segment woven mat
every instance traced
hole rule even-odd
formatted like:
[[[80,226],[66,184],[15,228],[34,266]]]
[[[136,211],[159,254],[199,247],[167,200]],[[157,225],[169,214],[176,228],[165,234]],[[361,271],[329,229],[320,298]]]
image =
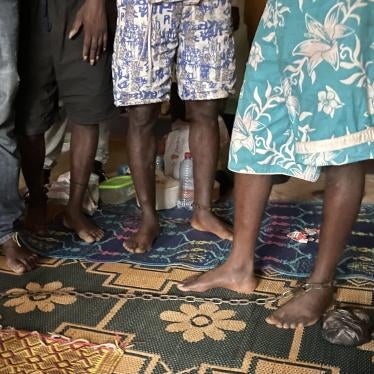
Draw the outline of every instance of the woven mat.
[[[286,374],[374,374],[373,362],[374,346],[373,342],[357,348],[347,348],[333,345],[322,339],[320,325],[294,331],[280,330],[266,324],[265,318],[272,312],[273,308],[253,304],[245,305],[213,304],[209,302],[188,302],[177,297],[173,300],[151,299],[143,293],[159,296],[180,295],[175,284],[188,276],[197,274],[195,270],[172,267],[158,268],[147,268],[137,265],[122,263],[90,263],[73,260],[53,259],[45,260],[38,269],[22,276],[15,276],[5,265],[4,257],[0,256],[0,292],[8,290],[90,292],[86,297],[73,294],[63,297],[58,295],[39,297],[24,295],[12,299],[6,298],[0,299],[0,324],[28,331],[37,331],[41,334],[54,333],[74,340],[83,339],[97,345],[119,342],[126,347],[112,374],[211,374],[215,373]],[[373,316],[373,295],[374,281],[361,279],[340,282],[337,298],[339,302],[364,309]],[[281,276],[268,270],[262,275],[260,283],[251,299],[277,295],[296,284],[296,279]],[[214,290],[199,296],[224,299],[248,297],[224,290]],[[127,300],[114,295],[134,293],[141,297],[133,300]],[[35,351],[26,351],[31,359],[40,360]],[[93,369],[98,374],[106,373],[100,369]],[[1,370],[1,374],[14,372]]]
[[[0,373],[5,374],[21,373],[46,374],[89,374],[93,373],[108,374],[112,374],[123,356],[123,352],[115,346],[103,345],[99,346],[81,341],[75,341],[66,338],[54,336],[47,336],[34,332],[29,332],[12,329],[0,329]]]
[[[149,267],[179,266],[186,269],[207,270],[216,267],[226,259],[231,247],[231,242],[219,239],[211,234],[194,230],[190,227],[191,212],[175,209],[161,212],[161,234],[154,244],[153,250],[148,254],[130,254],[122,248],[123,240],[135,231],[139,223],[139,212],[134,202],[118,206],[106,206],[95,215],[94,219],[98,225],[104,229],[106,234],[103,241],[90,245],[84,244],[74,233],[64,230],[59,220],[53,223],[48,239],[25,234],[22,241],[42,255],[58,258],[97,262],[124,262]],[[288,237],[289,232],[302,231],[308,228],[317,228],[320,223],[322,207],[320,203],[270,203],[267,208],[263,220],[255,256],[255,266],[258,274],[268,270],[281,276],[306,277],[312,269],[318,245],[315,240],[305,244],[297,242]],[[348,244],[337,269],[337,279],[359,278],[374,280],[374,205],[363,205]],[[215,213],[227,221],[232,221],[233,207],[231,202],[215,206]]]

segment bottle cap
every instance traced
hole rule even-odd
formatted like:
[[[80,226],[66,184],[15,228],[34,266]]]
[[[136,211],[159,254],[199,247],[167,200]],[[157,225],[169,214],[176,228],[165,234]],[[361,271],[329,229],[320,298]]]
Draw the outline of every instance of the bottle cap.
[[[192,156],[190,152],[186,152],[184,156],[184,159],[192,159]]]

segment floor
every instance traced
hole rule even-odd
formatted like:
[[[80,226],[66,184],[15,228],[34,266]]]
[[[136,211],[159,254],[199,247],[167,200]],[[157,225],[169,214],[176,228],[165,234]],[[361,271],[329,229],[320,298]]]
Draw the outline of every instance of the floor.
[[[193,307],[180,296],[166,303],[161,297],[175,296],[177,292],[175,284],[189,276],[195,275],[196,271],[177,268],[158,269],[123,263],[93,263],[59,259],[46,259],[38,269],[21,277],[11,277],[0,257],[0,280],[4,288],[27,289],[36,286],[61,288],[67,286],[78,293],[64,300],[59,298],[36,301],[31,298],[29,303],[22,306],[22,311],[13,308],[17,303],[0,305],[1,322],[17,329],[42,333],[51,332],[73,339],[85,339],[93,344],[124,343],[127,347],[114,373],[142,374],[149,373],[177,374],[218,372],[223,373],[324,373],[359,374],[371,372],[373,344],[369,343],[354,349],[330,344],[322,339],[320,325],[294,331],[273,329],[264,322],[272,307],[251,304],[243,306],[197,304]],[[286,184],[274,186],[271,196],[272,200],[306,200],[321,199],[323,191],[323,175],[317,183],[309,183],[292,178]],[[372,312],[372,281],[352,279],[340,287],[337,300]],[[212,338],[207,334],[196,337],[196,330],[170,329],[182,313],[188,321],[197,318],[207,320],[214,326],[214,316],[220,312],[232,318],[219,322],[220,330]],[[127,162],[124,133],[116,128],[112,133],[110,144],[110,159],[105,168],[108,175],[115,175],[117,166]],[[296,280],[289,278],[279,279],[271,272],[262,277],[257,292],[260,297],[275,296],[296,285]],[[62,154],[52,174],[52,179],[69,169],[69,152]],[[374,175],[369,173],[366,183],[365,202],[374,202]],[[152,300],[140,297],[131,301],[116,297],[117,292],[157,295]],[[205,296],[226,299],[237,298],[237,294],[219,290]],[[98,297],[88,298],[84,296],[86,290]],[[34,363],[36,355],[31,353]]]

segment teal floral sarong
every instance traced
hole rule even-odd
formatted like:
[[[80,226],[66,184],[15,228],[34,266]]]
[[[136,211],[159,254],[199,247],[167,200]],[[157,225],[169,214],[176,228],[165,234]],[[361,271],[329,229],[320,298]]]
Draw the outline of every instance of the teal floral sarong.
[[[347,164],[373,158],[374,148],[374,0],[268,0],[268,2],[254,40],[247,65],[246,74],[241,93],[231,142],[229,167],[233,172],[255,174],[284,174],[312,181],[318,179],[322,166]]]

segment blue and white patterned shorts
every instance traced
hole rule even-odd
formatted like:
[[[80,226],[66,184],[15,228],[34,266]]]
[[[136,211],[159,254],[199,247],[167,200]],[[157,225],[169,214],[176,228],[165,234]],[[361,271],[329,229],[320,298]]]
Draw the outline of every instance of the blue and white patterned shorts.
[[[117,0],[118,15],[113,60],[114,97],[116,106],[124,106],[146,104],[167,101],[169,97],[173,66],[176,61],[176,72],[179,89],[179,96],[184,100],[209,100],[225,98],[233,91],[235,80],[235,62],[231,20],[231,0]]]

